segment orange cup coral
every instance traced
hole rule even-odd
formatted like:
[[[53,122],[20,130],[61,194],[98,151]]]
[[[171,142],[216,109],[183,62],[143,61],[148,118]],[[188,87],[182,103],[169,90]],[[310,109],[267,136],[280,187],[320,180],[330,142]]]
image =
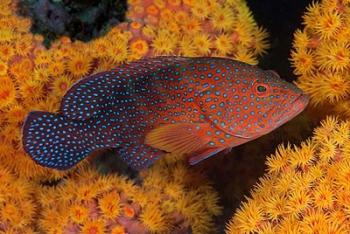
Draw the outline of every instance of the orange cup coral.
[[[0,170],[0,233],[34,233],[35,229],[35,217],[38,211],[36,202],[34,198],[35,190],[35,186],[30,182],[24,180],[14,175],[7,169],[1,167]]]
[[[137,185],[132,181],[117,175],[111,175],[103,176],[93,169],[83,169],[61,182],[57,187],[43,188],[39,191],[38,200],[43,210],[39,219],[40,230],[46,233],[93,233],[113,233],[173,233],[180,230],[190,230],[194,233],[208,233],[214,230],[213,218],[221,213],[221,208],[218,204],[218,196],[202,174],[189,170],[184,164],[179,161],[170,169],[166,163],[160,163],[154,168],[144,173],[142,177],[143,185]],[[176,177],[180,173],[182,178]]]
[[[187,56],[206,56],[211,55],[226,56],[252,64],[257,64],[257,55],[263,54],[269,46],[266,41],[267,35],[265,30],[257,26],[244,0],[233,1],[221,0],[208,1],[210,0],[190,1],[163,1],[149,0],[147,1],[132,1],[129,8],[128,17],[135,22],[125,26],[133,35],[137,37],[137,44],[132,44],[131,51],[131,57],[136,58],[142,55],[164,55],[173,54]],[[137,45],[140,49],[135,49]]]
[[[228,224],[226,233],[324,233],[347,233],[350,228],[350,223],[348,219],[349,211],[350,183],[349,185],[350,165],[350,121],[340,122],[336,117],[328,117],[314,132],[314,137],[302,143],[300,147],[288,145],[279,147],[274,155],[270,156],[267,163],[267,175],[263,177],[253,190],[251,197],[244,202]]]
[[[315,3],[311,3],[303,17],[304,29],[295,31],[294,38],[293,48],[290,59],[295,73],[298,77],[297,84],[304,91],[311,96],[311,103],[315,106],[330,106],[331,112],[350,117],[349,107],[350,105],[350,80],[349,76],[350,72],[350,50],[349,45],[350,39],[350,31],[348,25],[350,21],[350,17],[348,13],[350,9],[349,1],[341,0],[337,1],[331,0],[325,0]]]

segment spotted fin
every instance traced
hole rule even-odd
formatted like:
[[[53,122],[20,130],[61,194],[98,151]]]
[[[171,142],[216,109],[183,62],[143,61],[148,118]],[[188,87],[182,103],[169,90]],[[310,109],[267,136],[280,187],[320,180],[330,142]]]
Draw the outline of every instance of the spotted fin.
[[[189,153],[197,151],[206,145],[210,141],[210,137],[205,134],[210,127],[209,123],[193,123],[195,124],[187,123],[178,123],[176,124],[167,124],[156,128],[150,131],[146,136],[145,140],[145,144],[149,145],[155,148],[163,150],[169,152],[182,154]]]
[[[195,155],[189,158],[189,161],[190,165],[194,165],[222,151],[226,149],[224,148],[208,148],[200,152],[195,153]]]
[[[23,145],[26,152],[31,156],[34,161],[43,166],[56,169],[63,170],[68,169],[72,167],[82,160],[93,151],[94,148],[89,144],[89,140],[84,138],[83,129],[87,127],[82,123],[72,121],[61,115],[38,111],[34,111],[28,115],[23,126]]]
[[[164,155],[164,152],[160,150],[156,149],[144,144],[136,143],[123,143],[120,148],[118,148],[117,152],[127,164],[136,170],[138,170],[146,168],[150,166],[151,165],[162,156]]]
[[[139,79],[144,79],[144,82],[161,67],[167,66],[170,67],[175,65],[175,63],[186,62],[189,58],[177,57],[169,57],[166,56],[162,57],[148,58],[129,63],[108,71],[85,77],[72,86],[65,95],[62,100],[60,109],[62,114],[71,119],[81,120],[85,120],[99,114],[104,109],[116,105],[117,102],[129,104],[132,101],[131,94],[134,90],[133,83]]]
[[[62,114],[71,119],[81,120],[85,120],[90,118],[95,115],[98,115],[103,108],[107,107],[108,103],[112,101],[113,98],[112,93],[113,88],[112,84],[109,80],[111,75],[107,72],[102,72],[89,76],[88,76],[74,84],[67,92],[62,99],[61,104],[60,110]]]
[[[273,70],[267,70],[264,72],[269,73],[276,77],[280,78],[279,74],[275,71]]]

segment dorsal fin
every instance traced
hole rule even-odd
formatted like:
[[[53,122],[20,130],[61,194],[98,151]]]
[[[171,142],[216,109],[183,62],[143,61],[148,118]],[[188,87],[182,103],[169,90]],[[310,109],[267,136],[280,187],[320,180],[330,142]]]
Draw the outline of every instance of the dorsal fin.
[[[128,88],[131,82],[142,77],[145,79],[153,73],[158,71],[162,67],[166,66],[170,67],[180,63],[186,63],[190,58],[165,56],[163,57],[147,58],[119,66],[109,71],[103,72],[85,77],[73,85],[68,91],[63,98],[60,109],[62,114],[68,118],[72,119],[81,120],[89,119],[93,116],[97,115],[104,109],[113,106],[118,99],[120,101],[131,102],[133,97],[130,97],[130,92],[132,92],[132,88]]]

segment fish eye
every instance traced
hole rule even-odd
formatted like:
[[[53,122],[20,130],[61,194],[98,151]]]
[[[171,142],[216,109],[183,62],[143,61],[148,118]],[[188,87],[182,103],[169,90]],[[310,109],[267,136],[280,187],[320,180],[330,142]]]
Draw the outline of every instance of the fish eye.
[[[267,90],[265,86],[261,85],[259,85],[257,86],[257,90],[259,93],[263,93],[267,91],[265,90]]]
[[[252,91],[253,91],[255,95],[262,97],[267,96],[265,95],[269,95],[270,91],[270,86],[268,84],[259,82],[255,82],[252,87]]]

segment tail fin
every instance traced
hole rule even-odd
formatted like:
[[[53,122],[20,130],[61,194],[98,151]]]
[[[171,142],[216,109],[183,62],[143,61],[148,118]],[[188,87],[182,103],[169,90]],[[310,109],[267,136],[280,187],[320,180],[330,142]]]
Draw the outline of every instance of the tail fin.
[[[25,150],[32,158],[35,161],[39,164],[46,167],[62,170],[71,168],[87,156],[90,152],[94,151],[93,147],[88,138],[84,138],[84,132],[86,129],[86,123],[79,121],[70,120],[59,114],[54,114],[46,112],[34,111],[29,114],[23,126],[23,145]]]

